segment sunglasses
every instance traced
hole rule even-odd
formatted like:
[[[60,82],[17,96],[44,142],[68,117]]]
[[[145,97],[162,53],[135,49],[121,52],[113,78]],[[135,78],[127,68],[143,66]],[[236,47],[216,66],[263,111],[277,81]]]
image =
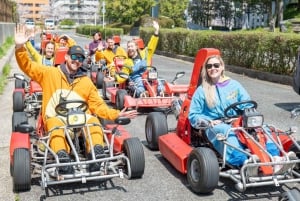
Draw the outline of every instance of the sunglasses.
[[[78,60],[79,62],[83,62],[85,58],[83,56],[79,56],[75,54],[72,54],[71,57],[72,60]]]
[[[206,64],[206,69],[212,69],[212,67],[217,68],[219,68],[221,64],[219,63],[214,63],[212,64]]]

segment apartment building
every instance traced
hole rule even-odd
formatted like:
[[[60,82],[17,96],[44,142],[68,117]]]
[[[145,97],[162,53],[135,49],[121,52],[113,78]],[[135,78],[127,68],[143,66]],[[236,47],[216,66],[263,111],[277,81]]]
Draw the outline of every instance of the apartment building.
[[[19,15],[19,19],[21,23],[23,23],[28,19],[30,19],[36,22],[42,22],[44,17],[45,18],[46,18],[48,13],[49,8],[49,0],[16,0],[17,4],[17,10]]]
[[[78,24],[98,24],[100,19],[99,18],[99,0],[51,0],[50,4],[53,9],[53,13],[52,14],[54,18],[56,21],[60,21],[64,19],[71,19],[77,23]]]
[[[98,24],[101,19],[99,19],[99,0],[15,0],[17,1],[19,17],[21,23],[24,23],[26,20],[31,19],[37,23],[39,22],[42,23],[44,19],[49,18],[53,19],[58,22],[64,19],[71,19],[78,24]]]

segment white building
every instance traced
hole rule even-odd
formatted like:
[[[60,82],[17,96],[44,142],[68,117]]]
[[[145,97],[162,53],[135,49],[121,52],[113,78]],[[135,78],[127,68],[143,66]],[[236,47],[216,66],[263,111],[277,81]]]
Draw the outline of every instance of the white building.
[[[71,19],[78,24],[98,24],[101,19],[99,19],[99,0],[50,0],[50,5],[52,12],[53,17],[56,21],[60,21],[66,19]]]

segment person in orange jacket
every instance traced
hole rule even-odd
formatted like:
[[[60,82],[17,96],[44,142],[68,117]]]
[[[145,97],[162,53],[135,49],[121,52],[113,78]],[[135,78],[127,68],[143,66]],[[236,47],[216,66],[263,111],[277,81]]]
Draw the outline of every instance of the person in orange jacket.
[[[125,117],[134,118],[137,114],[136,110],[127,111],[123,110],[121,111],[110,108],[100,96],[97,89],[89,77],[88,78],[81,68],[85,56],[84,51],[81,47],[77,45],[70,47],[65,57],[66,62],[55,68],[51,68],[33,61],[29,57],[26,49],[24,45],[29,39],[23,33],[15,33],[15,54],[17,62],[21,70],[33,80],[39,83],[43,90],[43,95],[41,112],[46,132],[50,134],[50,147],[54,153],[56,153],[61,163],[70,162],[70,149],[62,129],[54,129],[57,127],[65,125],[65,117],[57,115],[55,111],[56,106],[62,101],[71,100],[78,100],[85,101],[88,105],[87,118],[86,122],[89,124],[99,124],[99,120],[95,115],[104,119],[113,120],[119,117]],[[103,148],[104,144],[103,139],[103,133],[101,128],[97,126],[90,127],[91,141],[86,138],[86,152],[90,157],[91,155],[90,145],[92,144],[97,159],[104,154]],[[70,174],[74,172],[73,166],[62,166],[57,170],[62,174]],[[94,163],[89,166],[89,171],[95,171],[100,168],[100,163]]]

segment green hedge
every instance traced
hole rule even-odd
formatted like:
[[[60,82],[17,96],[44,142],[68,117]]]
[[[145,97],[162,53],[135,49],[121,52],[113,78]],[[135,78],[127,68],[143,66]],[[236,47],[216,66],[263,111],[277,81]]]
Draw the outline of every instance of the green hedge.
[[[160,38],[157,50],[184,55],[194,57],[200,48],[216,48],[222,51],[222,56],[227,64],[245,67],[245,68],[254,69],[262,71],[285,75],[291,75],[294,71],[298,54],[297,50],[300,44],[300,34],[288,33],[276,33],[264,31],[240,31],[226,32],[205,30],[203,31],[195,31],[183,29],[161,29],[159,36]],[[142,28],[140,31],[140,36],[144,41],[148,41],[153,33],[153,29],[147,28]]]
[[[122,28],[111,28],[107,27],[103,28],[102,26],[97,26],[91,25],[89,26],[85,25],[81,25],[83,26],[79,26],[76,28],[76,32],[83,35],[92,36],[93,33],[97,32],[101,32],[103,38],[106,38],[106,36],[119,35],[123,35],[124,32]]]

